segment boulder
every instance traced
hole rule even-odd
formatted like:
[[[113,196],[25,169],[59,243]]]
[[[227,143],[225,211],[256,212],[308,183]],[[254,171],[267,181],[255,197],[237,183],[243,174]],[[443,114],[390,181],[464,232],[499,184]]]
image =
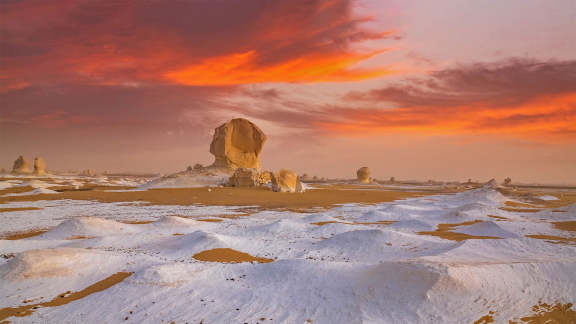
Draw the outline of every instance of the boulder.
[[[278,192],[303,192],[304,189],[297,175],[292,171],[285,169],[281,169],[280,171],[271,174],[271,179],[272,187],[273,191]]]
[[[90,177],[95,176],[95,174],[94,170],[90,169],[86,169],[86,170],[81,171],[80,175],[82,176],[86,176]]]
[[[14,162],[13,166],[12,173],[17,174],[27,174],[31,173],[29,162],[22,156],[19,156]]]
[[[500,187],[495,179],[491,179],[490,181],[486,182],[483,186],[483,188],[492,189],[496,189],[500,188]]]
[[[204,168],[202,164],[196,163],[193,168],[195,170],[200,170]]]
[[[260,169],[260,154],[266,139],[265,134],[254,124],[246,119],[238,118],[230,121],[216,128],[210,148],[210,152],[215,156],[215,160],[212,166],[217,168],[230,169],[234,170],[238,168],[243,168]]]
[[[229,186],[238,187],[253,187],[262,186],[267,184],[271,182],[270,172],[266,171],[260,171],[256,169],[250,168],[237,168],[234,173],[229,179],[228,184]]]
[[[361,167],[361,168],[357,170],[357,180],[361,183],[365,183],[363,184],[370,183],[370,171],[368,167]]]
[[[45,160],[41,157],[36,157],[34,160],[34,174],[39,175],[45,175],[47,174],[46,169],[46,165]]]
[[[259,186],[258,179],[258,170],[251,168],[237,168],[234,173],[229,179],[228,184],[234,187],[254,187]]]
[[[268,171],[262,171],[258,173],[258,182],[262,185],[266,185],[270,183],[271,183],[272,176],[272,172]]]

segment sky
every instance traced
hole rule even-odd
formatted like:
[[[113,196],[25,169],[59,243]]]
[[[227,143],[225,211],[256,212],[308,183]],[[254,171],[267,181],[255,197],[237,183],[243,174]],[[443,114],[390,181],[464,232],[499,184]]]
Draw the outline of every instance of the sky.
[[[9,169],[18,155],[44,157],[50,169],[173,173],[196,163],[212,164],[209,146],[214,128],[233,118],[247,118],[259,126],[269,138],[261,155],[264,170],[284,168],[321,177],[354,177],[358,167],[368,166],[376,179],[488,180],[509,177],[518,182],[576,184],[576,2],[572,0],[485,0],[481,1],[361,0],[0,0],[0,167]]]

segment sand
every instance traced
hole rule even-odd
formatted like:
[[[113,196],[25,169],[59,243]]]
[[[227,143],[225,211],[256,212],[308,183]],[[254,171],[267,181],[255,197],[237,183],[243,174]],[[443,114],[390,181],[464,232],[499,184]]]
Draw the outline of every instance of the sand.
[[[418,232],[418,234],[423,235],[429,235],[439,237],[445,239],[459,242],[461,241],[473,239],[500,239],[500,237],[492,236],[482,236],[470,235],[462,233],[453,232],[452,230],[456,229],[457,227],[470,225],[477,224],[483,222],[480,220],[471,221],[455,224],[438,224],[436,231],[426,231]]]
[[[265,188],[212,188],[210,192],[205,188],[189,188],[179,189],[152,189],[144,191],[111,192],[98,190],[84,191],[68,191],[55,195],[42,195],[10,197],[0,197],[0,203],[47,200],[59,200],[63,199],[82,200],[93,200],[101,202],[145,202],[156,205],[189,205],[194,204],[228,206],[258,206],[265,209],[298,210],[309,210],[315,208],[328,208],[338,204],[356,203],[371,204],[395,201],[401,199],[419,197],[432,194],[427,192],[386,191],[382,190],[352,190],[326,189],[312,190],[301,193],[277,193]]]
[[[564,304],[558,303],[551,305],[542,302],[532,307],[533,314],[520,318],[521,322],[509,321],[509,324],[518,324],[522,323],[531,324],[569,324],[576,323],[576,312],[572,309],[573,303],[568,303]]]
[[[557,229],[565,231],[576,232],[576,221],[565,221],[563,222],[554,222],[552,223]]]
[[[299,194],[278,194],[263,189],[207,188],[111,192],[98,189],[65,191],[58,194],[2,198],[6,209],[37,208],[28,210],[9,210],[0,214],[6,233],[24,232],[30,226],[52,229],[40,236],[0,242],[0,292],[0,314],[26,315],[26,318],[10,317],[14,321],[65,323],[182,323],[195,320],[205,323],[262,323],[262,318],[273,323],[542,323],[553,320],[559,323],[574,323],[576,254],[574,207],[570,206],[571,193],[542,191],[506,196],[490,188],[454,193],[439,190],[389,189],[376,186],[333,185]],[[64,270],[58,270],[59,276],[15,276],[11,279],[1,275],[17,272],[14,267],[21,253],[40,249],[41,255],[58,248],[72,248],[78,250],[61,261]],[[134,273],[118,287],[101,290],[67,304],[58,304],[58,299],[64,299],[86,290],[89,285],[113,273]],[[51,266],[54,262],[41,258],[30,258],[29,267]],[[44,303],[42,297],[58,296],[54,304]],[[518,212],[514,209],[541,210],[537,214]],[[558,200],[537,200],[544,196],[556,196]]]
[[[25,317],[31,315],[36,309],[46,307],[58,307],[86,297],[90,295],[107,289],[121,282],[133,274],[129,272],[119,272],[108,277],[78,292],[67,292],[59,295],[53,299],[47,302],[34,304],[25,305],[18,307],[9,307],[0,309],[0,322],[12,316],[19,317]]]
[[[576,245],[576,238],[574,237],[564,237],[551,235],[539,234],[529,234],[531,235],[526,235],[526,237],[537,239],[544,240],[551,243],[560,244],[569,244]]]
[[[231,263],[253,262],[260,263],[266,263],[273,262],[273,259],[263,258],[254,257],[249,254],[237,251],[232,249],[226,248],[218,248],[216,249],[207,250],[196,254],[193,257],[193,258],[200,261],[210,262]]]
[[[40,210],[40,208],[32,207],[23,207],[19,208],[0,208],[0,213],[5,212],[10,212],[23,211],[36,210]]]
[[[49,230],[45,229],[33,229],[31,230],[11,233],[0,237],[0,239],[9,240],[18,240],[22,239],[29,238],[41,235],[47,232]]]

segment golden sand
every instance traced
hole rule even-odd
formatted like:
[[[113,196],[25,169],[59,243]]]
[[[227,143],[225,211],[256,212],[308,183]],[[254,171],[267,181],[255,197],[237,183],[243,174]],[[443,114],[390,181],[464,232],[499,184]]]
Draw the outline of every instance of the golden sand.
[[[121,282],[133,274],[130,272],[119,272],[84,289],[77,292],[67,292],[59,295],[55,298],[48,302],[26,305],[18,307],[9,307],[0,309],[0,321],[1,321],[13,316],[18,317],[25,317],[31,315],[37,308],[44,307],[54,307],[61,306],[80,299],[90,295],[107,289]],[[10,323],[7,321],[2,323]]]
[[[196,219],[197,221],[208,222],[222,222],[222,219],[214,218],[202,218],[200,219]]]
[[[33,207],[21,207],[17,208],[0,208],[0,213],[3,212],[11,212],[22,211],[37,210],[41,210],[41,208]]]
[[[542,208],[558,208],[568,206],[572,204],[576,203],[576,190],[566,191],[568,190],[530,190],[526,189],[522,190],[514,191],[506,189],[500,189],[499,191],[504,194],[515,199],[523,201],[527,204],[537,205]],[[553,196],[559,199],[557,200],[542,200],[537,197],[541,196]]]
[[[90,239],[95,237],[92,236],[76,235],[77,236],[72,236],[67,238],[67,240],[75,240]]]
[[[514,208],[537,208],[540,207],[532,204],[519,202],[510,201],[506,201],[505,203],[505,207],[506,206]]]
[[[13,187],[5,189],[0,190],[0,196],[2,196],[6,194],[21,193],[28,192],[34,190],[34,188],[30,186],[26,186],[22,187]]]
[[[262,263],[266,263],[273,262],[273,259],[255,257],[249,254],[238,251],[232,249],[224,248],[218,248],[216,249],[208,250],[195,254],[193,258],[200,261],[210,262],[231,263],[253,262]]]
[[[562,222],[553,222],[554,227],[560,230],[569,231],[576,231],[576,221],[564,221]]]
[[[327,224],[331,224],[336,223],[351,225],[389,225],[394,223],[397,221],[386,221],[366,222],[355,222],[335,221],[323,221],[321,222],[317,222],[311,223],[311,224],[319,226],[323,226]]]
[[[57,200],[63,199],[82,200],[93,200],[101,202],[146,202],[157,205],[189,205],[193,204],[231,206],[259,206],[266,209],[295,210],[300,211],[315,208],[328,208],[337,204],[354,203],[370,204],[395,201],[401,199],[425,196],[433,193],[429,192],[416,192],[373,190],[350,190],[328,189],[309,190],[303,193],[280,193],[274,192],[267,188],[213,188],[210,192],[203,188],[179,188],[177,189],[153,189],[145,191],[114,192],[93,190],[87,191],[69,191],[54,195],[42,194],[30,196],[0,197],[0,203],[20,201]]]
[[[558,303],[554,305],[544,303],[540,303],[532,307],[533,315],[520,318],[521,322],[509,321],[509,324],[518,324],[522,323],[533,324],[571,324],[576,323],[576,311],[572,310],[573,303],[562,304]]]
[[[479,319],[474,322],[474,324],[484,324],[493,323],[494,321],[493,317],[494,313],[493,311],[490,311],[489,314],[483,316]]]
[[[43,229],[34,229],[30,230],[21,232],[17,232],[5,235],[6,236],[1,237],[1,239],[6,240],[18,240],[37,236],[43,234],[47,232],[47,230]]]
[[[322,221],[320,222],[315,222],[311,223],[312,225],[323,226],[329,224],[333,224],[337,223],[342,224],[352,225],[353,223],[346,222],[342,221]]]
[[[124,223],[125,224],[140,225],[145,224],[149,224],[155,222],[152,220],[119,220],[118,222]]]
[[[480,236],[470,235],[462,233],[452,232],[456,227],[463,226],[471,225],[483,222],[480,220],[471,221],[455,224],[438,224],[437,231],[428,231],[418,232],[418,234],[423,235],[427,235],[436,236],[444,239],[456,241],[461,241],[471,239],[500,239],[500,237],[488,236]]]
[[[534,213],[542,211],[542,209],[531,209],[523,208],[519,208],[501,207],[503,208],[498,208],[504,211],[512,212],[527,213]]]
[[[495,219],[497,221],[508,221],[509,219],[505,217],[498,216],[492,215],[488,215],[488,217]]]
[[[537,239],[545,240],[550,243],[561,244],[575,244],[576,242],[576,238],[564,237],[548,235],[538,234],[534,234],[536,235],[526,235],[526,237]]]

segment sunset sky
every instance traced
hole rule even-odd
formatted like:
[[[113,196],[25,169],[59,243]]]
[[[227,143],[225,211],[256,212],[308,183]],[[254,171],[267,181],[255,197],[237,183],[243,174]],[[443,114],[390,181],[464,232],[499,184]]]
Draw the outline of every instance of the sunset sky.
[[[331,177],[353,177],[357,168],[368,165],[377,179],[463,180],[511,177],[515,181],[576,184],[576,0],[437,0],[25,0],[0,0],[0,167],[9,169],[18,155],[45,157],[50,170],[91,169],[99,171],[176,172],[196,163],[209,164],[213,159],[208,151],[213,129],[230,118],[245,117],[257,124],[269,137],[261,157],[265,169],[291,168],[299,173]]]

